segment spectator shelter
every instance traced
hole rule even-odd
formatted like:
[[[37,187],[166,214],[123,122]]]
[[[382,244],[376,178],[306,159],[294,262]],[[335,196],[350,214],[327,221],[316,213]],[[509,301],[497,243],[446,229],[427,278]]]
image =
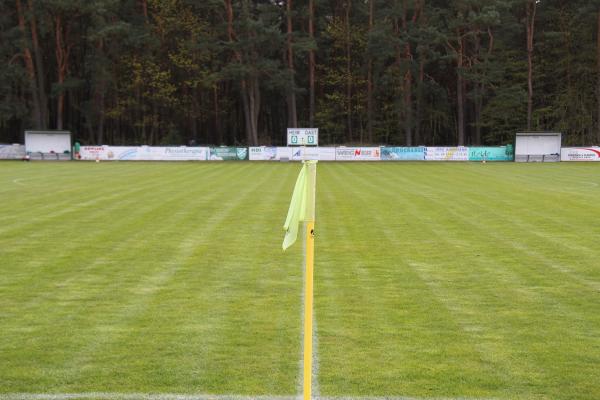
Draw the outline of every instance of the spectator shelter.
[[[515,162],[555,162],[560,161],[561,145],[561,133],[553,132],[524,132],[520,133],[516,133],[515,152]]]
[[[32,159],[55,160],[71,160],[71,134],[69,131],[57,130],[53,130],[37,131],[31,130],[29,131],[25,131],[25,147],[26,153]]]

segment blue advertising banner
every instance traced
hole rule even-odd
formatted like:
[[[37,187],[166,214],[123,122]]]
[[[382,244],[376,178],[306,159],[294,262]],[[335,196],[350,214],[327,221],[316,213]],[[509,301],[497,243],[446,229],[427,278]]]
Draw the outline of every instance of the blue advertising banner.
[[[499,147],[469,147],[469,161],[512,161],[513,159],[512,148],[505,146]]]
[[[381,160],[403,160],[408,161],[412,160],[417,161],[417,160],[421,161],[425,159],[425,147],[419,146],[421,147],[381,147]]]

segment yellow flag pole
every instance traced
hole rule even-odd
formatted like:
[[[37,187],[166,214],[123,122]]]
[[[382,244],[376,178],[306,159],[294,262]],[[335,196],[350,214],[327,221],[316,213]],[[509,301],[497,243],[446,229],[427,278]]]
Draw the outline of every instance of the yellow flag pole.
[[[306,206],[306,230],[305,235],[306,245],[305,287],[304,324],[304,348],[303,389],[303,400],[311,400],[312,370],[312,366],[313,340],[312,336],[313,330],[313,286],[314,264],[314,236],[315,214],[316,165],[316,161],[305,161],[308,165],[307,199]]]
[[[304,400],[311,400],[312,370],[312,334],[313,312],[313,279],[314,257],[314,236],[312,232],[314,231],[314,221],[306,223],[306,266],[305,299],[304,328],[304,396]]]

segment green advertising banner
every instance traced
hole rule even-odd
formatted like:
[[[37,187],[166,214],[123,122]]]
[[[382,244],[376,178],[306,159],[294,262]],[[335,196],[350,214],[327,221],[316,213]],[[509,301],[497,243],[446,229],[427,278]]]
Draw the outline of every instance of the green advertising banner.
[[[469,147],[468,150],[469,161],[513,161],[512,146],[502,146],[500,147]]]
[[[248,160],[248,148],[244,147],[210,147],[210,153],[209,160],[227,161],[234,160]]]

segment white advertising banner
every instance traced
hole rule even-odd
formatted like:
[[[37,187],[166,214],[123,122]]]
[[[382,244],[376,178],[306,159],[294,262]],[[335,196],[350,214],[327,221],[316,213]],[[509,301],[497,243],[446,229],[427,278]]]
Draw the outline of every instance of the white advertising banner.
[[[335,151],[336,153],[334,158],[338,161],[378,161],[381,159],[380,154],[380,147],[337,147]]]
[[[315,160],[316,150],[314,148],[307,151],[306,152],[304,148],[298,147],[292,148],[278,148],[278,154],[280,157],[284,157],[291,160],[298,161],[302,160],[307,159]],[[307,158],[310,156],[312,158]]]
[[[331,161],[335,160],[335,147],[301,147],[299,148],[293,148],[292,155],[291,159],[296,161],[303,160],[310,160]]]
[[[24,145],[17,144],[7,145],[0,144],[0,159],[22,159],[26,154],[26,150]]]
[[[600,147],[583,147],[579,148],[561,148],[561,161],[600,161]]]
[[[80,149],[79,156],[81,160],[111,160],[130,159],[131,155],[136,154],[137,150],[137,147],[109,146],[81,146]]]
[[[278,161],[282,159],[293,160],[293,161],[310,160],[333,161],[336,159],[336,149],[333,147],[267,147],[264,146],[260,147],[249,147],[249,160],[254,161]]]
[[[320,147],[316,150],[318,150],[318,156],[320,161],[335,161],[336,157],[336,151],[335,147]]]
[[[183,146],[179,147],[160,147],[142,146],[138,149],[137,156],[137,160],[144,160],[151,161],[155,160],[160,161],[203,161],[208,159],[209,152],[209,148],[205,147],[187,147]]]
[[[260,161],[277,160],[277,147],[268,147],[263,146],[259,147],[249,147],[249,160],[254,161]]]
[[[288,160],[292,160],[294,155],[294,152],[299,149],[295,147],[294,148],[290,147],[277,147],[276,156],[276,160],[280,160],[283,159]]]
[[[469,152],[467,147],[425,147],[425,160],[434,161],[468,161],[469,157]]]
[[[292,149],[292,160],[298,161],[305,160],[319,160],[318,148],[314,147],[296,147]]]
[[[82,160],[121,160],[150,161],[203,161],[208,159],[209,148],[205,147],[159,147],[143,146],[139,147],[127,146],[82,146],[80,149],[80,156]]]

